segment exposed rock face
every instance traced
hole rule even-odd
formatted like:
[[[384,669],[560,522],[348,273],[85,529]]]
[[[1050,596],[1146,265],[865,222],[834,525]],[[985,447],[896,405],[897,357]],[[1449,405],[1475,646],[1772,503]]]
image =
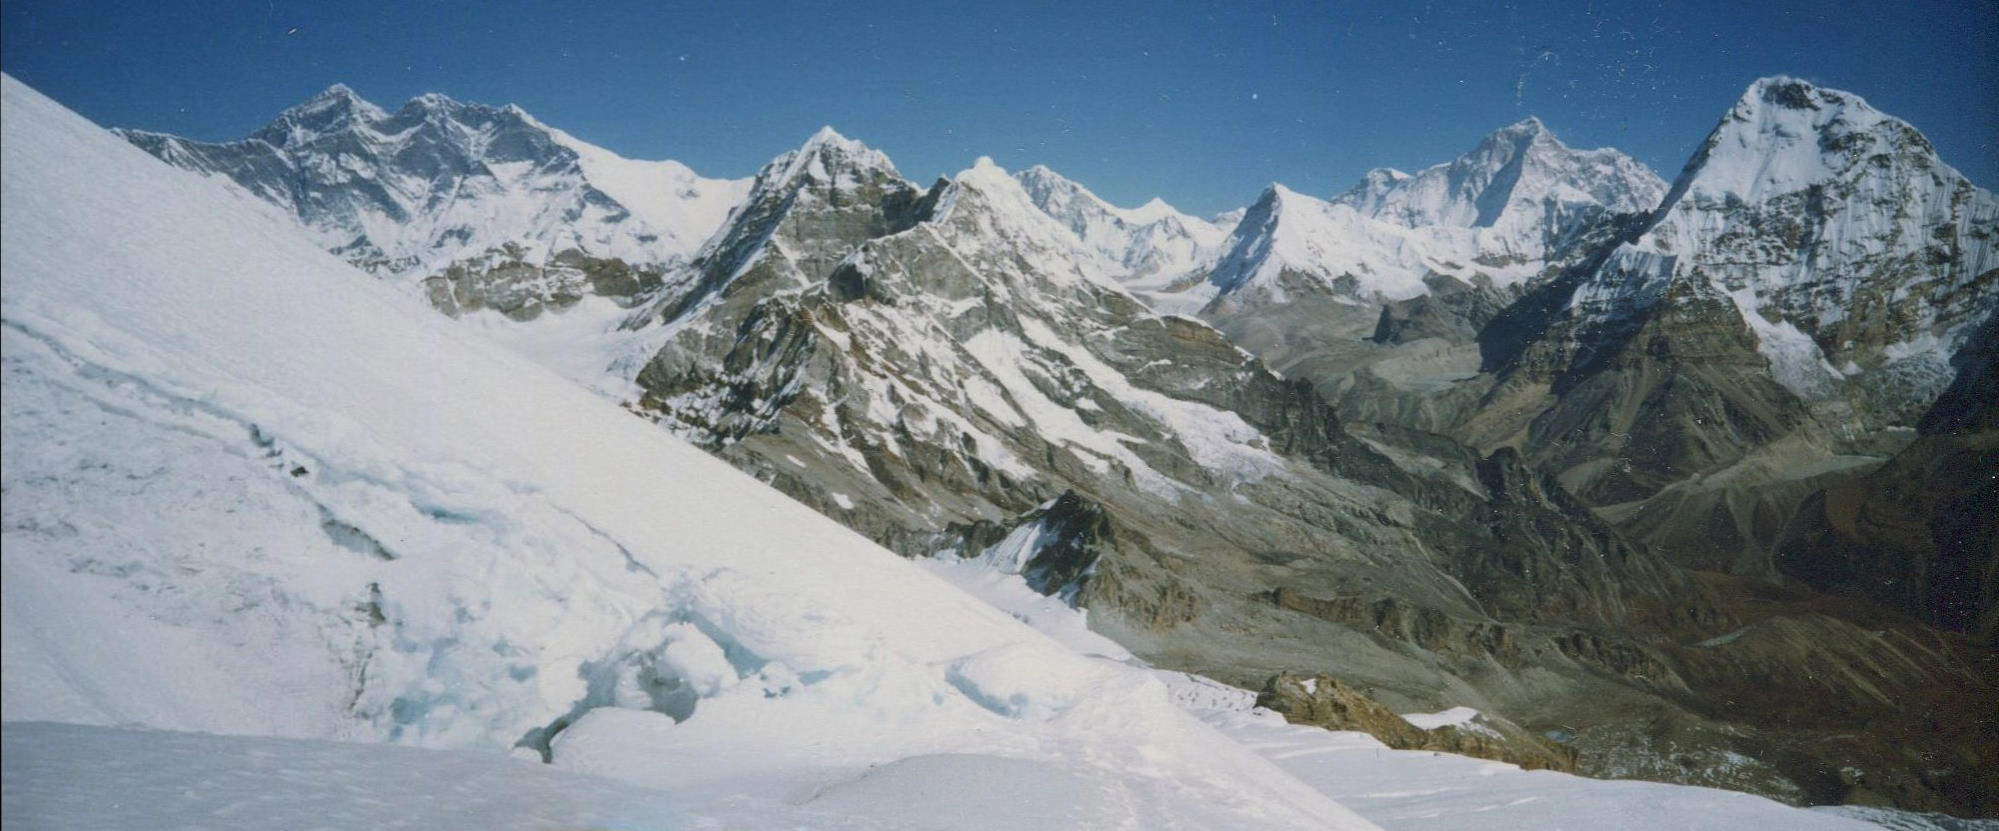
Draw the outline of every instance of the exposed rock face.
[[[1508,762],[1526,769],[1545,769],[1574,772],[1576,752],[1540,738],[1509,722],[1481,714],[1457,724],[1445,724],[1425,730],[1368,697],[1326,674],[1303,678],[1282,674],[1270,678],[1257,697],[1257,705],[1281,713],[1290,723],[1316,725],[1331,730],[1366,732],[1393,749],[1438,751]]]
[[[1613,150],[1573,150],[1561,144],[1535,119],[1492,133],[1467,155],[1412,175],[1384,169],[1371,172],[1354,188],[1327,203],[1274,185],[1247,211],[1206,282],[1182,293],[1209,299],[1200,314],[1281,372],[1314,381],[1353,419],[1388,420],[1440,432],[1452,429],[1477,402],[1477,390],[1456,392],[1481,371],[1481,352],[1472,345],[1481,331],[1528,289],[1595,251],[1632,214],[1651,210],[1665,191],[1664,183],[1645,167]]]
[[[1775,565],[1781,572],[1822,590],[1865,597],[1941,628],[1970,632],[1988,646],[1999,645],[1999,389],[1993,353],[1999,350],[1999,317],[1987,323],[1958,355],[1959,377],[1920,423],[1917,439],[1882,466],[1834,484],[1810,496],[1782,532],[1774,549]]]
[[[1486,356],[1498,381],[1461,434],[1478,443],[1517,443],[1534,463],[1550,466],[1577,493],[1687,565],[1768,574],[1768,548],[1798,504],[1842,470],[1875,463],[1907,442],[1907,432],[1958,372],[1951,364],[1977,324],[1999,306],[1999,201],[1942,163],[1916,130],[1869,107],[1855,96],[1780,78],[1755,83],[1709,137],[1646,227],[1616,245],[1574,283],[1555,281],[1543,292],[1567,300],[1540,331]]]
[[[242,141],[215,144],[128,130],[120,134],[161,159],[189,170],[223,176],[295,216],[327,249],[380,276],[421,282],[420,291],[449,315],[489,308],[517,319],[528,319],[594,294],[629,302],[657,287],[666,268],[684,258],[716,228],[744,191],[744,183],[700,178],[679,163],[628,161],[544,125],[516,107],[490,107],[427,94],[391,113],[368,103],[345,86],[337,86],[292,109]]]
[[[1913,423],[1895,392],[1939,386],[1931,355],[1903,342],[1840,350],[1862,370],[1833,391],[1797,385],[1773,364],[1771,338],[1853,272],[1852,239],[1887,226],[1801,199],[1791,220],[1845,216],[1813,234],[1755,237],[1771,212],[1693,184],[1711,164],[1691,165],[1669,202],[1706,207],[1630,213],[1664,186],[1619,155],[1563,148],[1533,122],[1499,132],[1464,159],[1411,176],[1380,172],[1332,203],[1274,187],[1242,214],[1203,280],[1168,280],[1164,264],[1202,259],[1198,229],[1159,206],[1121,212],[1045,170],[1010,176],[987,161],[926,187],[903,179],[884,155],[826,129],[762,169],[729,219],[689,255],[630,260],[591,240],[640,240],[637,198],[593,177],[587,148],[545,127],[550,223],[464,245],[415,207],[377,224],[367,176],[260,192],[290,211],[299,201],[362,207],[312,212],[335,237],[357,223],[383,253],[400,234],[453,252],[435,272],[405,271],[448,313],[490,308],[524,319],[598,294],[630,308],[614,338],[623,363],[580,379],[861,533],[907,555],[974,557],[1090,610],[1090,624],[1151,661],[1240,683],[1329,667],[1403,711],[1469,704],[1539,730],[1568,730],[1579,770],[1751,789],[1794,801],[1847,799],[1849,786],[1823,772],[1864,760],[1870,789],[1906,805],[1969,811],[1997,794],[1980,715],[1994,688],[1988,654],[1874,608],[1763,582],[1690,572],[1670,561],[1774,577],[1767,541],[1796,539],[1777,565],[1820,586],[1910,608],[1984,573],[1972,618],[1991,617],[1991,562],[1938,539],[1990,539],[1946,522],[1978,506],[1918,495],[1853,514],[1873,518],[1913,505],[1927,520],[1851,522],[1836,491],[1908,442],[1903,431],[1842,431],[1843,414],[1868,410],[1875,425]],[[1938,257],[1987,257],[1984,192],[1947,186],[1904,200],[1916,214],[1965,217],[1945,246],[1902,229],[1861,248],[1929,252],[1869,260],[1867,287]],[[1929,462],[1911,459],[1915,490],[1976,492],[1978,461],[1960,452],[1976,397],[1930,411],[1954,414]],[[280,120],[286,136],[358,135],[385,117],[339,101]],[[1986,302],[1991,276],[1961,276],[1950,263],[1916,294],[1947,303]],[[1898,294],[1881,301],[1946,344],[1964,333],[1958,310],[1930,316]],[[482,161],[452,192],[511,194],[511,168]],[[1873,152],[1835,177],[1949,169]],[[229,168],[190,142],[132,135],[187,166]],[[235,147],[246,171],[300,164],[266,140]],[[1829,252],[1799,273],[1777,251],[1809,236]],[[1761,271],[1700,260],[1706,247],[1768,259]],[[1865,582],[1891,561],[1909,564],[1886,593]],[[626,208],[625,220],[569,208],[601,197]],[[1806,338],[1848,331],[1821,308]],[[1655,293],[1629,292],[1619,276],[1662,277]],[[1834,702],[1807,721],[1788,715],[1798,700]],[[1791,520],[1820,491],[1825,521]],[[1935,746],[1921,759],[1895,752],[1919,738]],[[1848,195],[1892,192],[1893,175]],[[1888,331],[1872,324],[1851,330],[1857,343]],[[1207,321],[1157,312],[1201,308]],[[1660,228],[1699,229],[1690,243]]]
[[[1186,317],[1152,315],[1069,230],[1044,214],[1014,179],[986,163],[925,189],[903,180],[879,153],[825,134],[767,167],[741,212],[650,309],[665,343],[640,375],[640,410],[864,533],[910,555],[976,556],[1090,609],[1092,625],[1154,660],[1235,680],[1339,660],[1343,672],[1415,707],[1468,702],[1533,723],[1609,726],[1644,710],[1712,726],[1672,752],[1709,758],[1797,743],[1743,744],[1768,711],[1705,711],[1703,700],[1774,677],[1776,689],[1799,691],[1816,685],[1801,656],[1765,655],[1752,675],[1746,664],[1696,664],[1679,647],[1723,636],[1743,623],[1712,590],[1625,539],[1511,449],[1484,456],[1438,434],[1345,422],[1311,382],[1277,378],[1220,332]],[[1795,769],[1760,767],[1700,779],[1798,798]],[[1596,732],[1576,745],[1601,760],[1630,739]],[[1668,763],[1638,769],[1645,775],[1688,779]],[[1809,658],[1845,667],[1861,652]]]

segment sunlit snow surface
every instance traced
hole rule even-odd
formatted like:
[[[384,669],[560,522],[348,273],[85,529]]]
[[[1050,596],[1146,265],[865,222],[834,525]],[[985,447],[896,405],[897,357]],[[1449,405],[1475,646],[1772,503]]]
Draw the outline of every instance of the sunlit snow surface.
[[[1080,655],[576,385],[468,332],[319,250],[285,216],[240,192],[168,167],[8,78],[0,124],[0,266],[6,361],[4,717],[375,741],[499,752],[575,720],[552,741],[553,764],[659,789],[694,816],[754,816],[768,803],[805,806],[822,799],[891,827],[926,827],[990,807],[994,794],[961,783],[969,765],[1029,789],[1070,782],[1065,814],[1090,828],[1362,828],[1366,823],[1176,708],[1150,672]],[[933,817],[906,810],[912,789],[926,789]]]
[[[262,737],[238,737],[33,722],[8,722],[0,732],[0,812],[8,829],[287,829],[402,829],[423,830],[616,828],[637,831],[697,828],[666,794],[498,755]]]
[[[165,166],[9,78],[0,83],[0,338],[4,338],[4,631],[0,679],[6,827],[267,829],[328,827],[1321,828],[1370,828],[1335,797],[1393,828],[1839,828],[1853,823],[1739,794],[1638,783],[1604,783],[1454,757],[1386,751],[1364,737],[1282,725],[1243,692],[1181,674],[1151,672],[1016,581],[904,561],[583,389],[429,311],[318,250],[285,216],[242,193]],[[552,766],[507,757],[514,743],[566,725],[548,744]],[[233,736],[19,723],[24,719],[163,728]]]
[[[1258,710],[1208,713],[1207,718],[1229,736],[1281,765],[1285,770],[1385,828],[1436,831],[1491,831],[1495,829],[1691,829],[1781,831],[1788,829],[1868,829],[1874,826],[1828,813],[1796,809],[1762,797],[1731,791],[1634,781],[1602,781],[1549,771],[1525,771],[1511,764],[1435,752],[1391,750],[1368,735],[1286,724],[1275,712]]]

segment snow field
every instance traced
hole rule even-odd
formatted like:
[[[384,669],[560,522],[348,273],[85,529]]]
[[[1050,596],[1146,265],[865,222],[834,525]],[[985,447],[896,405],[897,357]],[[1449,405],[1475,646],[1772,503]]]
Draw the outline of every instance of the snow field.
[[[1163,686],[1140,669],[1083,657],[581,388],[469,333],[321,252],[283,216],[239,192],[165,166],[9,78],[4,83],[0,262],[9,365],[4,713],[8,720],[55,718],[496,750],[545,742],[557,767],[595,768],[663,791],[694,813],[723,816],[747,794],[807,801],[829,787],[897,827],[927,827],[878,800],[902,796],[896,787],[846,785],[899,760],[968,754],[1034,783],[1056,776],[1087,783],[1072,815],[1143,828],[1364,828],[1370,825],[1173,707]],[[107,474],[47,448],[86,445],[94,428],[119,447],[167,453],[144,488],[87,490],[139,464],[120,455]],[[121,609],[93,612],[16,627],[14,598],[38,593]],[[264,624],[248,628],[228,581],[240,575],[268,587]],[[929,782],[958,762],[908,762],[900,775]],[[939,812],[991,796],[960,788],[935,800]],[[113,517],[162,516],[152,535],[113,522]],[[601,709],[644,702],[685,719]],[[83,416],[16,421],[31,406]],[[29,524],[60,529],[66,515],[79,534],[18,532]],[[177,640],[185,645],[147,664],[150,649]],[[100,551],[118,551],[123,561],[92,569]],[[213,680],[150,684],[150,674]]]

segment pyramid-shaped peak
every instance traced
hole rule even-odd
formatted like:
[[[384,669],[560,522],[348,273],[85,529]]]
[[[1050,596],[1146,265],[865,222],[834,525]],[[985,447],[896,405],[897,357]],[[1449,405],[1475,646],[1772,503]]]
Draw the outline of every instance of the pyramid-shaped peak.
[[[830,126],[824,126],[812,134],[798,149],[776,159],[759,178],[778,185],[806,177],[835,185],[875,176],[884,176],[900,179],[900,175],[886,155],[856,140],[847,137]]]
[[[863,143],[845,136],[829,124],[821,127],[810,136],[801,147],[801,151],[808,152],[824,149],[836,149],[853,153],[874,152]]]
[[[859,141],[846,136],[830,126],[822,126],[811,135],[793,154],[796,158],[803,158],[823,156],[840,156],[861,159],[881,158],[885,162],[885,157],[879,152]]]
[[[1280,183],[1272,182],[1263,189],[1257,198],[1244,209],[1243,225],[1267,226],[1286,210],[1287,206],[1297,206],[1312,198],[1300,194]]]
[[[1887,118],[1858,94],[1819,85],[1796,77],[1778,75],[1758,79],[1747,87],[1730,112],[1728,120],[1766,125],[1781,122],[1803,121],[1821,125],[1840,120],[1857,123],[1871,124]]]
[[[1177,210],[1162,198],[1156,196],[1128,212],[1136,218],[1145,221],[1152,221],[1180,214]]]
[[[354,90],[344,83],[336,82],[307,101],[310,102],[333,99],[347,99],[362,100]]]
[[[1256,211],[1259,207],[1268,210],[1280,210],[1288,208],[1325,206],[1327,202],[1316,197],[1300,193],[1280,183],[1272,182],[1264,190],[1256,202],[1252,204],[1250,211]]]
[[[1753,202],[1837,178],[1868,174],[1867,158],[1898,159],[1922,170],[1942,165],[1929,141],[1914,127],[1869,105],[1860,96],[1789,76],[1772,76],[1753,81],[1689,162],[1674,189],[1673,199],[1692,191],[1716,198],[1731,196]]]
[[[354,113],[364,117],[377,118],[384,114],[380,108],[362,98],[355,90],[343,83],[335,83],[322,91],[285,111],[284,115],[304,116],[321,113]]]
[[[276,146],[283,146],[309,136],[340,129],[356,124],[379,121],[388,117],[386,112],[362,98],[345,84],[336,83],[301,103],[286,110],[275,119],[252,135]]]
[[[886,155],[827,126],[816,131],[801,145],[776,157],[757,172],[748,201],[752,203],[767,199],[786,199],[801,188],[809,189],[828,188],[844,191],[874,183],[902,181],[902,177]]]
[[[431,110],[448,109],[462,106],[462,103],[450,97],[440,93],[431,92],[419,95],[409,100],[404,106]]]
[[[1538,117],[1529,116],[1524,119],[1494,131],[1483,138],[1473,154],[1499,153],[1503,154],[1515,152],[1527,147],[1544,144],[1566,149]]]

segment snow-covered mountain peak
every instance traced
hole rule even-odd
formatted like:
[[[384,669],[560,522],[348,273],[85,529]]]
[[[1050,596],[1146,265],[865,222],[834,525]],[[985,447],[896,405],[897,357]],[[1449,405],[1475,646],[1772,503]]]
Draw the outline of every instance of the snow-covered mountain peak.
[[[1369,172],[1358,184],[1332,201],[1351,206],[1365,215],[1411,228],[1430,226],[1494,228],[1524,244],[1540,250],[1560,241],[1604,213],[1632,213],[1653,210],[1665,193],[1665,183],[1646,166],[1613,149],[1577,150],[1562,143],[1538,118],[1530,117],[1486,135],[1469,153],[1410,175],[1386,167]]]
[[[1708,198],[1755,202],[1851,175],[1865,175],[1862,163],[1884,167],[1892,162],[1918,171],[1936,168],[1943,178],[1960,178],[1936,158],[1933,146],[1913,126],[1877,110],[1856,94],[1817,86],[1796,78],[1775,75],[1752,83],[1705,141],[1677,182],[1673,195],[1676,200],[1691,191]]]
[[[801,180],[831,185],[838,189],[849,189],[868,179],[882,174],[900,180],[900,174],[886,155],[858,141],[844,136],[830,126],[824,126],[807,139],[798,149],[781,156],[765,169],[772,183],[786,186]],[[757,179],[764,180],[766,174],[760,173]]]
[[[832,145],[851,147],[863,147],[860,143],[847,137],[830,125],[823,125],[810,136],[809,136],[804,146],[808,147]]]
[[[1348,304],[1363,304],[1382,299],[1407,299],[1427,292],[1424,280],[1437,266],[1428,260],[1424,241],[1437,235],[1371,219],[1347,204],[1324,201],[1273,182],[1248,209],[1224,245],[1222,257],[1210,273],[1205,291],[1234,296],[1235,304],[1284,303],[1294,291],[1326,292]]]
[[[1677,280],[1692,288],[1681,291],[1726,298],[1738,308],[1778,381],[1808,401],[1861,397],[1877,402],[1862,405],[1895,419],[1913,419],[1907,408],[1925,406],[1955,374],[1948,362],[1972,326],[1999,304],[1989,275],[1999,266],[1999,200],[1938,159],[1932,145],[1913,127],[1868,105],[1860,96],[1781,76],[1753,82],[1696,151],[1642,236],[1619,249],[1570,301],[1588,329],[1609,321],[1608,332],[1657,303]]]
[[[336,83],[320,93],[284,111],[271,122],[250,135],[276,147],[283,148],[310,141],[322,134],[369,124],[389,118],[386,111],[362,98],[351,87]]]
[[[1129,211],[1130,215],[1142,221],[1155,221],[1169,217],[1184,215],[1160,197],[1153,197],[1145,203]]]
[[[943,225],[963,226],[963,233],[952,235],[962,249],[994,252],[995,256],[1017,258],[1030,267],[1021,270],[1041,276],[1074,275],[1104,281],[1117,270],[1116,262],[1091,247],[1068,227],[1042,210],[1021,180],[984,155],[952,179],[952,189],[939,200],[942,207],[934,221]]]
[[[757,214],[756,206],[763,205],[771,215],[787,211],[791,200],[801,193],[813,193],[815,198],[840,202],[842,195],[862,189],[889,186],[914,188],[901,175],[887,155],[860,142],[846,137],[829,126],[819,129],[796,149],[781,154],[758,170],[743,205],[751,215]],[[786,203],[782,210],[772,200]]]
[[[1074,233],[1083,243],[1109,261],[1122,280],[1141,287],[1166,282],[1205,267],[1216,255],[1228,229],[1215,223],[1182,213],[1157,196],[1137,208],[1123,208],[1109,203],[1085,187],[1038,163],[1013,177],[1038,208]]]
[[[1481,145],[1522,144],[1544,141],[1560,144],[1551,131],[1537,116],[1530,115],[1487,135]]]
[[[701,178],[677,162],[645,162],[623,158],[541,123],[518,107],[461,102],[436,93],[415,97],[391,114],[338,85],[285,112],[243,141],[209,144],[149,133],[123,132],[125,138],[173,165],[229,178],[252,194],[293,213],[328,250],[380,276],[395,278],[453,315],[489,308],[523,320],[596,294],[628,299],[650,290],[667,266],[684,259],[719,226],[748,183]]]

